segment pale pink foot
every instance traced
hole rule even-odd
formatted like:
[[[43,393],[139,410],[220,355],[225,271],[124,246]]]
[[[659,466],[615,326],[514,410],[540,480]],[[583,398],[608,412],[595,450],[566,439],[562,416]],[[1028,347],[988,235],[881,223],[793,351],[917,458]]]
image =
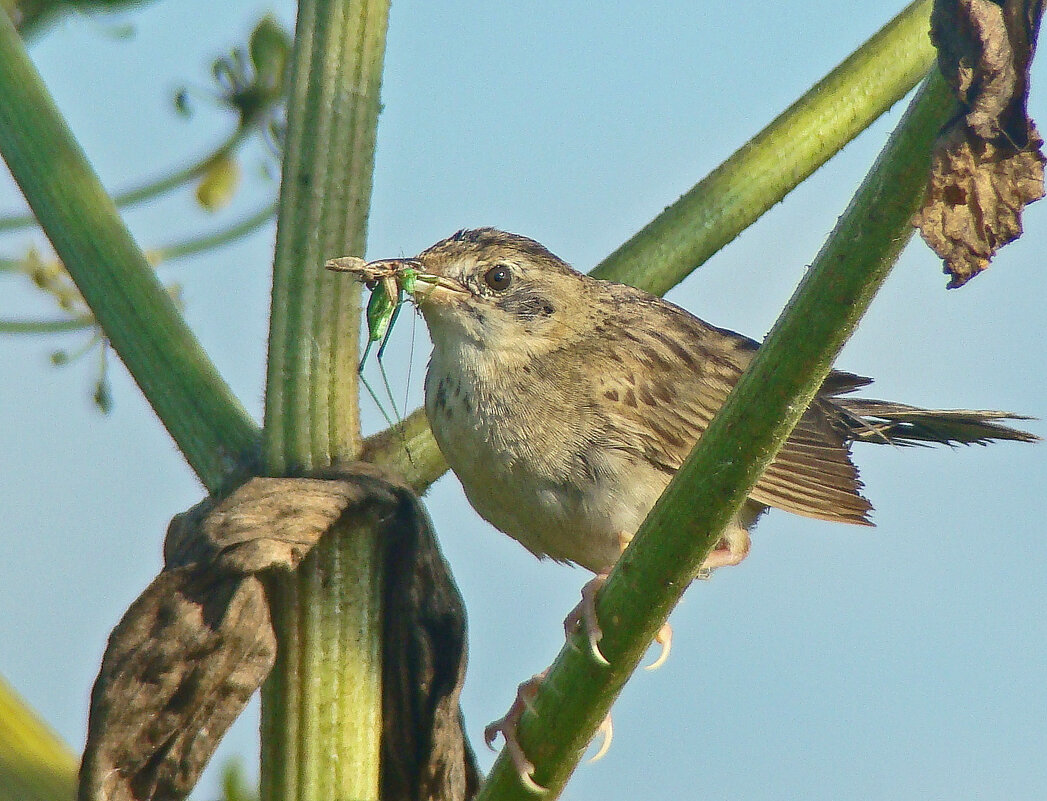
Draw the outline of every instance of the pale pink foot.
[[[595,599],[596,595],[605,582],[610,572],[609,568],[596,574],[581,590],[581,601],[567,616],[564,621],[565,634],[568,639],[579,629],[583,625],[591,652],[597,664],[610,665],[600,650],[598,644],[602,637],[602,631],[598,622],[595,607]],[[632,533],[618,532],[619,551],[623,554],[633,538]]]
[[[543,679],[548,671],[546,670],[519,685],[516,698],[505,716],[489,724],[484,730],[484,738],[487,745],[493,750],[493,743],[499,733],[503,736],[506,749],[524,787],[534,794],[544,793],[546,789],[537,784],[533,779],[534,765],[527,758],[522,749],[516,735],[517,725],[525,710],[533,711],[532,702]]]
[[[702,579],[708,579],[714,570],[723,567],[736,565],[742,562],[749,554],[751,543],[747,530],[740,528],[730,529],[709,554],[700,569],[697,578]]]
[[[578,605],[571,610],[564,621],[565,636],[569,639],[582,626],[592,655],[597,663],[605,666],[610,664],[599,649],[599,642],[602,638],[602,631],[598,622],[595,607],[595,598],[597,593],[606,581],[609,573],[605,571],[599,573],[584,585],[581,591],[581,599]]]
[[[564,620],[565,633],[568,639],[578,630],[579,626],[584,626],[590,650],[596,662],[603,665],[610,664],[599,648],[599,642],[602,638],[602,631],[599,625],[595,608],[596,595],[609,575],[609,571],[602,571],[583,586],[581,593],[582,597],[579,603]],[[653,671],[662,666],[668,658],[671,649],[672,631],[669,623],[664,623],[653,640],[663,647],[656,661],[645,668]],[[633,538],[631,534],[622,531],[618,536],[620,549],[623,553]]]

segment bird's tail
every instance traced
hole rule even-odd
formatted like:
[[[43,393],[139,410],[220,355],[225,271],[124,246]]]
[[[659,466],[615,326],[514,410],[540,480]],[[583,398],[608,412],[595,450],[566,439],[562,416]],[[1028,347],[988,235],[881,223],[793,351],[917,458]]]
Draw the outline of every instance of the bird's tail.
[[[838,413],[837,422],[844,427],[849,440],[909,446],[935,444],[986,444],[995,440],[1009,440],[1025,442],[1039,442],[1040,437],[1023,430],[1004,425],[998,421],[1028,420],[1033,418],[1006,412],[987,410],[929,410],[898,403],[870,399],[837,397],[831,400]]]

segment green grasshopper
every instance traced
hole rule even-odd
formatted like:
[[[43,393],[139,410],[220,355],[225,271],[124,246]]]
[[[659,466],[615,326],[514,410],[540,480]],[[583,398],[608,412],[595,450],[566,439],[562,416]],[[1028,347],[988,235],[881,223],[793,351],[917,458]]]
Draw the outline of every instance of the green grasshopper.
[[[402,307],[405,294],[413,294],[418,278],[418,271],[410,267],[402,269],[396,276],[383,276],[374,287],[366,309],[366,318],[368,326],[368,339],[358,370],[362,371],[368,355],[375,342],[381,342],[376,359],[381,362],[392,330]]]
[[[415,267],[405,266],[405,260],[386,260],[367,262],[355,257],[345,257],[328,261],[325,265],[327,269],[351,273],[363,281],[372,292],[365,313],[368,329],[366,345],[358,369],[361,382],[373,399],[390,427],[394,425],[377,394],[363,375],[363,370],[370,352],[375,343],[380,343],[376,357],[387,397],[398,421],[402,419],[395,401],[382,360],[392,331],[405,299],[405,294],[413,294],[418,280],[426,280]]]

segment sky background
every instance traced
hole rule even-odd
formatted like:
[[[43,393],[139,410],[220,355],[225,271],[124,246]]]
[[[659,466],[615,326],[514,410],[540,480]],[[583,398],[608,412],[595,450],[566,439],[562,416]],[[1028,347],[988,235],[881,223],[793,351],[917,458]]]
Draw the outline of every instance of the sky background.
[[[856,455],[879,528],[845,527],[773,512],[760,521],[748,560],[690,589],[673,615],[674,650],[663,669],[633,677],[614,709],[615,743],[601,763],[580,766],[564,798],[1013,799],[1047,797],[1047,617],[1043,613],[1047,559],[1042,507],[1047,471],[1045,446],[1005,444],[956,451],[857,446]],[[493,225],[534,237],[581,270],[596,264],[743,143],[899,10],[895,2],[837,3],[403,3],[392,8],[367,256],[411,255],[461,227]],[[61,369],[50,366],[50,351],[83,345],[84,334],[0,340],[0,672],[75,750],[83,746],[89,692],[111,627],[161,567],[161,541],[169,518],[201,500],[202,489],[118,361],[112,364],[114,411],[106,418],[90,403],[98,352]],[[1047,247],[1047,202],[1026,211],[1026,235],[964,290],[946,292],[938,261],[918,240],[910,246],[837,364],[878,380],[870,395],[934,407],[998,408],[1047,417],[1047,368],[1041,267]],[[170,99],[179,85],[207,86],[211,61],[241,41],[265,11],[292,25],[292,4],[182,0],[115,17],[72,17],[34,43],[31,55],[107,187],[124,188],[193,158],[227,135],[230,121],[201,100],[190,122],[175,116]],[[548,665],[562,644],[561,622],[588,573],[539,561],[478,518],[449,474],[425,498],[470,614],[470,665],[462,701],[468,730],[484,769],[494,757],[481,743],[483,725],[505,712],[519,682]],[[900,105],[668,296],[706,320],[760,338],[769,329],[905,106]],[[273,230],[271,225],[243,242],[160,271],[184,287],[185,315],[222,373],[256,419],[261,419]],[[194,207],[189,194],[126,215],[142,246],[150,247],[211,227],[257,206],[275,187],[258,176],[263,154],[245,154],[246,187],[231,210],[212,218]],[[424,325],[403,317],[387,357],[398,394],[412,372],[410,408],[417,406],[429,347]],[[238,754],[256,776],[257,701],[227,735],[194,798],[217,795],[215,766]],[[0,276],[0,317],[55,317],[50,301],[9,276]],[[14,257],[45,240],[31,233],[0,238],[0,254]],[[1043,64],[1033,76],[1032,116],[1047,120]],[[22,199],[8,176],[1,175],[0,211],[18,210]],[[376,431],[382,418],[365,398],[365,426]],[[132,38],[114,38],[113,21],[134,23]]]

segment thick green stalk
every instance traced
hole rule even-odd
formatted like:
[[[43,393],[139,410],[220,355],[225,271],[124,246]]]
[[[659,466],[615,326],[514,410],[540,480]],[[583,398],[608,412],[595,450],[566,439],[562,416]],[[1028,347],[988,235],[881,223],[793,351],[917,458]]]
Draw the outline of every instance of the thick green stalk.
[[[597,666],[578,636],[559,655],[519,727],[520,744],[536,766],[535,780],[556,795],[561,791],[593,734],[669,613],[694,578],[700,566],[810,402],[913,231],[909,220],[924,196],[932,141],[956,106],[936,69],[916,98],[744,376],[650,514],[597,598],[597,612],[604,634],[600,646],[611,666]],[[503,800],[532,798],[504,752],[498,758],[478,798]]]
[[[595,277],[631,284],[659,295],[669,290],[762,215],[915,86],[935,59],[928,35],[931,0],[915,1],[752,139],[593,270]],[[412,470],[412,485],[419,490],[434,482],[447,468],[435,459],[423,465],[428,471]],[[374,461],[395,461],[402,458],[391,451],[398,445],[391,436],[374,453]],[[417,433],[416,448],[428,452],[432,433]]]
[[[46,726],[4,680],[0,677],[0,801],[72,801],[76,793],[77,760],[57,735]]]
[[[326,258],[363,253],[371,192],[375,139],[389,0],[300,0],[294,50],[276,244],[263,460],[271,474],[287,474],[323,468],[335,461],[356,459],[360,451],[357,387],[360,287],[322,269]],[[381,660],[380,549],[371,530],[360,525],[322,543],[293,576],[280,577],[271,598],[279,646],[278,662],[262,690],[262,801],[292,801],[378,798],[381,715]]]
[[[55,106],[7,14],[0,14],[0,151],[42,227],[113,346],[196,473],[210,490],[221,486],[231,473],[254,460],[258,444],[258,429],[216,371],[131,236]]]

